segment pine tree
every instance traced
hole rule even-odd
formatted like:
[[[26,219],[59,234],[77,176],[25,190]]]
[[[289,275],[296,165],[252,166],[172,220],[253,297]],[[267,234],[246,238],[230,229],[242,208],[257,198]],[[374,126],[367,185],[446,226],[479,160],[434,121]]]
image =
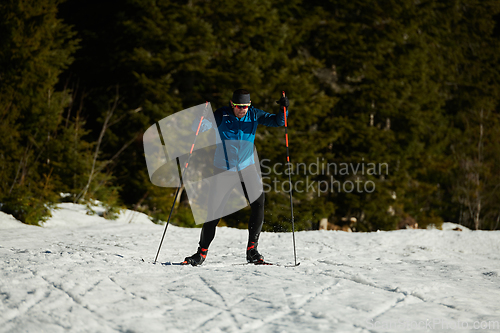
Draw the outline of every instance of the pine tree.
[[[495,25],[495,15],[499,13],[500,7],[496,1],[484,1],[479,3],[472,1],[463,1],[460,6],[453,7],[452,35],[458,51],[454,59],[449,60],[455,72],[453,95],[447,106],[448,112],[453,115],[456,132],[452,144],[452,154],[456,163],[453,174],[454,178],[449,192],[461,208],[454,211],[457,221],[476,230],[482,228],[498,228],[498,220],[499,212],[497,207],[499,182],[498,173],[498,153],[500,148],[497,132],[499,122],[498,103],[499,46],[499,40],[493,36]]]
[[[56,200],[54,181],[57,177],[50,159],[50,152],[57,143],[55,138],[65,108],[70,102],[69,91],[56,91],[55,87],[61,72],[72,60],[71,55],[74,51],[77,43],[70,28],[57,17],[57,7],[60,1],[49,0],[37,1],[12,1],[3,1],[0,7],[0,29],[1,33],[0,44],[0,117],[1,121],[0,154],[1,163],[0,176],[0,199],[2,210],[12,213],[26,223],[36,224],[49,214],[46,203]]]
[[[446,97],[445,79],[451,75],[447,69],[443,52],[439,49],[447,36],[445,27],[433,25],[437,17],[441,17],[439,3],[416,3],[412,1],[393,2],[373,1],[332,1],[327,4],[317,3],[318,24],[311,37],[309,46],[314,56],[325,60],[324,83],[330,85],[329,94],[341,98],[335,107],[322,122],[321,132],[332,133],[332,140],[320,150],[331,161],[339,163],[387,163],[390,169],[389,174],[365,175],[359,178],[376,183],[376,192],[359,194],[341,193],[330,195],[330,200],[340,207],[337,217],[354,216],[361,222],[359,228],[363,230],[392,229],[397,227],[397,222],[409,213],[420,222],[424,222],[435,215],[433,204],[438,200],[439,192],[438,180],[449,161],[441,155],[446,150],[447,126],[449,121],[442,110]],[[341,182],[352,181],[357,177],[352,174],[338,178]]]

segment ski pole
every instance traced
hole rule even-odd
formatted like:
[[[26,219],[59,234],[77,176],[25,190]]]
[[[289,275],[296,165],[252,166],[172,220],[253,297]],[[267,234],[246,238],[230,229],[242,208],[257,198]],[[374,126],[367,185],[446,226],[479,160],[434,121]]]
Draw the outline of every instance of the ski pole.
[[[294,254],[295,266],[298,266],[297,262],[296,249],[294,229],[294,218],[293,207],[292,188],[291,173],[289,172],[290,194],[290,202],[291,212],[292,228],[293,244]],[[283,108],[285,124],[285,130],[286,146],[287,160],[287,164],[291,163],[290,162],[289,150],[288,141],[287,120],[287,113],[286,115],[287,108],[284,106]],[[282,92],[283,96],[284,98],[285,96],[285,91]]]
[[[206,103],[205,109],[200,120],[190,152],[187,160],[183,170],[181,174],[181,177],[179,185],[176,191],[176,192],[166,225],[162,236],[156,256],[154,261],[153,264],[155,264],[157,260],[167,229],[170,221],[175,204],[182,185],[182,181],[190,160],[192,156],[192,154],[201,125],[204,118],[208,109],[208,100]],[[177,157],[177,162],[179,162],[179,160]]]

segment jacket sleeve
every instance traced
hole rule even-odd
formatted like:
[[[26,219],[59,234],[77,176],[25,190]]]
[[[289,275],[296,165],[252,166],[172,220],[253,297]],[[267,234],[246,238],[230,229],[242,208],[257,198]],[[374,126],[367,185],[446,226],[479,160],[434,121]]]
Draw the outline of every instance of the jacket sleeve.
[[[284,126],[285,123],[284,114],[281,110],[278,114],[271,114],[259,109],[254,109],[256,113],[256,116],[258,123],[269,127],[277,127]],[[288,117],[288,109],[287,111],[287,119]]]

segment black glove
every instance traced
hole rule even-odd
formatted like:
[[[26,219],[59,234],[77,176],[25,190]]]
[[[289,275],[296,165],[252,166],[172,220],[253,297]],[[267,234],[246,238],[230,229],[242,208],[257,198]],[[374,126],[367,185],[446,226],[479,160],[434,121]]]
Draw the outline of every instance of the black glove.
[[[289,101],[288,98],[285,96],[283,96],[280,98],[281,99],[275,102],[281,106],[279,107],[287,107],[287,109],[289,105]]]

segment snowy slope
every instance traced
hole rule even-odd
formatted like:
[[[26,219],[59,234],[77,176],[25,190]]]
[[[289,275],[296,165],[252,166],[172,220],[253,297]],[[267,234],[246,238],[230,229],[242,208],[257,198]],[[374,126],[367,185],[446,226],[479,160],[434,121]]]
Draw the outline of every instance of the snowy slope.
[[[244,262],[247,231],[219,227],[204,266],[198,267],[155,265],[150,263],[154,258],[164,227],[150,223],[146,216],[128,211],[116,221],[109,221],[97,216],[88,216],[81,205],[62,204],[43,228],[23,225],[10,216],[0,212],[0,332],[334,332],[448,332],[461,328],[461,332],[500,331],[500,232],[468,231],[414,230],[368,233],[349,233],[330,231],[313,231],[296,233],[299,267],[235,265]],[[200,230],[170,226],[160,256],[160,262],[179,261],[196,250]],[[259,248],[269,261],[286,264],[293,261],[292,237],[287,233],[263,233]]]

